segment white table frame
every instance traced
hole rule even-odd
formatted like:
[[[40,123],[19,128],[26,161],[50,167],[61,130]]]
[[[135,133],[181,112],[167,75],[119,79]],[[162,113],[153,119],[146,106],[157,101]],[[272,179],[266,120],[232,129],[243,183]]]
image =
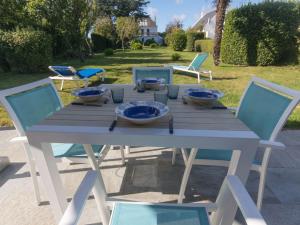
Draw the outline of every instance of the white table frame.
[[[95,164],[95,158],[91,150],[86,144],[100,144],[117,145],[140,146],[149,146],[177,148],[193,148],[191,158],[198,148],[207,149],[236,149],[236,157],[240,157],[236,164],[232,164],[229,169],[229,174],[237,175],[245,185],[258,145],[259,139],[256,134],[251,131],[197,130],[185,129],[175,129],[173,135],[169,134],[169,130],[165,128],[148,128],[144,129],[138,128],[116,127],[113,132],[108,132],[108,127],[68,126],[62,126],[36,125],[29,129],[27,133],[28,141],[34,155],[39,172],[46,189],[56,220],[59,221],[63,214],[67,206],[67,202],[65,193],[49,143],[73,143],[84,144],[86,152],[93,167],[98,173],[100,181],[103,182],[100,173]],[[226,225],[232,224],[236,212],[237,206],[230,191],[225,189],[229,193],[224,194],[225,198],[218,198],[217,202],[221,209],[218,213],[213,215],[212,224],[217,225],[221,224]],[[96,193],[97,206],[101,202]],[[98,193],[99,196],[104,193]]]

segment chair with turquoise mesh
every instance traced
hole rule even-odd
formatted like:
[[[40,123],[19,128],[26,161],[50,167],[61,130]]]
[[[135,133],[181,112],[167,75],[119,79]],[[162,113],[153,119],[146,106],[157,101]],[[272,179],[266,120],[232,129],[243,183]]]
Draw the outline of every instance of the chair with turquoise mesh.
[[[98,76],[102,78],[102,82],[104,80],[105,70],[101,68],[87,68],[80,70],[76,70],[74,67],[70,66],[49,66],[48,68],[57,75],[55,76],[50,76],[51,79],[56,80],[61,80],[61,85],[60,90],[64,89],[63,88],[64,82],[65,80],[80,81],[84,81],[85,88],[86,86],[87,88],[89,81],[90,78],[97,75]]]
[[[207,74],[209,75],[209,79],[212,80],[212,71],[208,70],[202,70],[201,67],[203,63],[204,63],[208,56],[208,53],[199,53],[201,54],[197,54],[189,66],[173,65],[168,65],[170,66],[175,70],[197,75],[198,83],[200,83],[200,74]]]
[[[10,140],[14,142],[18,141],[23,143],[29,165],[35,193],[36,199],[39,204],[41,200],[36,173],[35,163],[27,141],[26,132],[30,127],[36,124],[60,110],[63,106],[51,79],[47,78],[39,81],[13,88],[0,91],[0,101],[10,115],[19,136]],[[61,161],[79,163],[89,163],[84,147],[80,144],[60,143],[52,143],[52,147],[54,155],[59,163]],[[92,145],[94,153],[98,160],[98,164],[101,162],[110,148],[110,146]],[[123,153],[122,155],[122,163],[124,163]]]
[[[289,116],[300,101],[300,92],[289,89],[256,77],[253,77],[245,91],[244,94],[236,111],[236,117],[239,119],[260,137],[260,147],[263,152],[262,160],[254,160],[251,169],[258,172],[260,176],[257,201],[257,206],[260,210],[262,203],[267,169],[272,149],[284,149],[284,145],[276,141],[277,136],[281,129],[283,127]],[[200,149],[196,152],[192,152],[188,149],[181,149],[186,167],[184,177],[181,187],[179,199],[178,201],[182,202],[187,183],[187,181],[192,165],[199,165],[222,166],[228,167],[230,163],[234,163],[234,161],[238,159],[238,151],[234,151],[230,149],[215,150],[205,149]],[[173,152],[173,164],[175,163],[176,153],[175,149]]]
[[[251,198],[240,181],[237,176],[227,176],[223,183],[222,187],[219,193],[216,203],[199,203],[181,204],[159,203],[155,204],[139,202],[113,202],[113,208],[111,214],[107,206],[105,189],[99,180],[95,171],[89,171],[84,178],[67,208],[58,225],[75,225],[79,222],[82,212],[92,189],[98,206],[99,216],[103,225],[189,225],[213,225],[226,224],[219,222],[225,220],[231,220],[226,218],[226,214],[223,209],[226,205],[226,197],[231,194],[241,211],[247,225],[267,225],[259,212]],[[229,222],[228,224],[233,224]]]
[[[173,82],[173,73],[172,68],[164,67],[134,67],[132,73],[133,71],[133,84],[137,84],[138,80],[140,80],[146,78],[158,78],[163,79],[165,84],[172,84]]]

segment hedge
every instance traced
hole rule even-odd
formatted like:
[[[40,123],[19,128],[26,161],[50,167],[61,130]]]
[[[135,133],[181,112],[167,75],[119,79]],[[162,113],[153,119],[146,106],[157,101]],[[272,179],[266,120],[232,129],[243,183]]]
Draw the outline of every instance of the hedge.
[[[109,39],[96,33],[92,33],[91,35],[91,39],[93,44],[93,51],[96,52],[101,52],[108,48],[113,48],[113,44],[112,40]]]
[[[16,71],[21,73],[34,72],[45,71],[51,63],[52,59],[52,45],[51,38],[45,33],[41,31],[37,31],[25,29],[22,30],[2,32],[0,36],[0,59],[1,68],[5,71]]]
[[[195,51],[200,52],[207,52],[212,54],[213,52],[214,41],[210,39],[205,39],[207,40],[196,40],[195,42],[195,46],[194,44]]]
[[[186,50],[189,51],[194,51],[194,45],[196,40],[199,40],[204,39],[204,35],[205,36],[203,32],[197,32],[189,31],[186,33],[187,39]]]
[[[277,65],[289,63],[297,63],[298,48],[296,36],[300,21],[300,15],[299,11],[294,3],[274,2],[264,2],[266,3],[254,4],[249,4],[237,9],[231,11],[226,15],[225,24],[221,48],[221,60],[225,63],[240,65],[260,65],[264,66],[271,65]]]

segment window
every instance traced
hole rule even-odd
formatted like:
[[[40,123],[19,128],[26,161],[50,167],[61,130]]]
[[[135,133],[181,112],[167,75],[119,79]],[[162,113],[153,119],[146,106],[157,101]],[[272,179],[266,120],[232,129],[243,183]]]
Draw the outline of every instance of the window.
[[[151,35],[150,34],[150,30],[148,28],[147,30],[147,36]]]
[[[141,35],[144,35],[144,29],[141,29]]]

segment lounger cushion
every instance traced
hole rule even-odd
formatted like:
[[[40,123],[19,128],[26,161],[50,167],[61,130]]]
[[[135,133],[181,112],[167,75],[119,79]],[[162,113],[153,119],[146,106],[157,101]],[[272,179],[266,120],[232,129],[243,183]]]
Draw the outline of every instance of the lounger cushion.
[[[58,143],[57,143],[53,143],[51,144],[54,154],[54,156],[58,158],[63,157],[79,157],[84,158],[82,157],[87,157],[86,153],[83,147],[83,145],[79,144]],[[92,148],[95,154],[95,156],[98,156],[101,152],[103,148],[103,145],[92,145]]]
[[[116,203],[112,213],[111,221],[110,225],[177,225],[181,224],[196,225],[209,225],[209,219],[207,215],[206,209],[203,207],[190,207],[174,206],[150,204],[130,203]]]
[[[63,76],[74,76],[74,72],[71,70],[70,69],[68,66],[51,66],[51,68],[57,72],[59,74]]]
[[[77,73],[78,76],[83,79],[84,78],[89,78],[96,75],[98,73],[103,73],[104,71],[104,69],[100,68],[88,68],[86,69],[78,70]]]
[[[203,149],[199,149],[196,155],[195,159],[204,160],[215,160],[230,161],[232,156],[232,150],[219,150]],[[252,164],[261,165],[261,161],[257,160],[254,160]],[[187,149],[188,154],[190,153],[191,149]]]

